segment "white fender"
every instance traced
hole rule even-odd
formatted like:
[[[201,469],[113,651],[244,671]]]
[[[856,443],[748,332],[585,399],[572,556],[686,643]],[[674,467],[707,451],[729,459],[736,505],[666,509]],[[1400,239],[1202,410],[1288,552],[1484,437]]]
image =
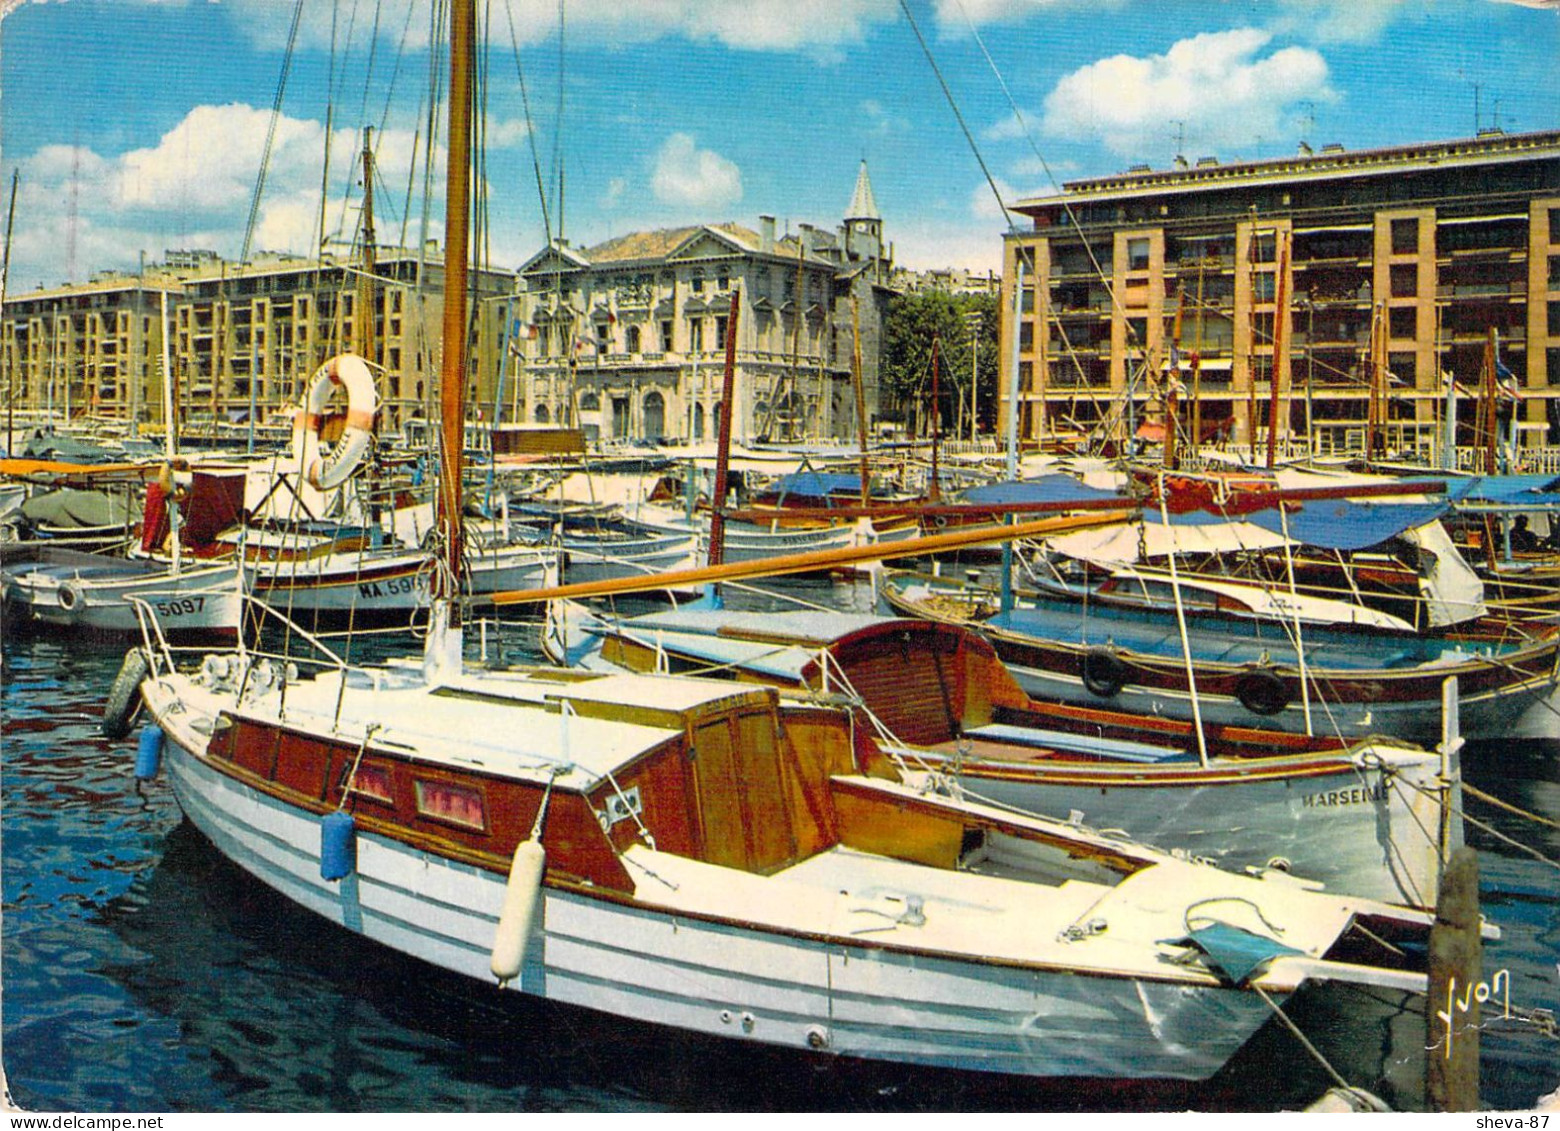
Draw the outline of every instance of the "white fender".
[[[365,361],[354,354],[341,354],[325,362],[312,376],[301,408],[294,421],[293,450],[306,481],[317,490],[328,490],[339,486],[348,479],[366,453],[372,434],[377,397],[372,376]],[[319,454],[320,434],[325,406],[337,385],[345,387],[349,400],[345,431],[329,457],[322,459]]]
[[[490,969],[501,985],[519,976],[546,867],[546,853],[539,839],[525,839],[518,844],[514,854],[491,953]]]

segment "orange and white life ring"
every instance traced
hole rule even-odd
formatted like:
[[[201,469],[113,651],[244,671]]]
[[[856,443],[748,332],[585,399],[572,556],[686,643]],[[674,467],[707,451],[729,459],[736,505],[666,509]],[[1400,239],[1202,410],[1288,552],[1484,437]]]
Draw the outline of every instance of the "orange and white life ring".
[[[341,354],[325,362],[311,377],[302,408],[294,422],[293,448],[306,481],[317,490],[328,490],[339,486],[347,480],[366,454],[372,434],[377,401],[372,375],[365,361],[354,354]],[[325,407],[336,387],[346,388],[349,400],[344,432],[329,455],[322,458],[320,454],[320,435]]]

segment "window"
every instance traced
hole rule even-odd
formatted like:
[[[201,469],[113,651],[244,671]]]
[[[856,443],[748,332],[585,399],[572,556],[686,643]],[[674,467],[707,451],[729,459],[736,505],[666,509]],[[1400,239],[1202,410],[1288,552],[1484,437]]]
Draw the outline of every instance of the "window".
[[[715,317],[715,331],[717,348],[724,349],[726,344],[728,317],[723,315]]]
[[[442,822],[486,832],[484,799],[480,791],[471,787],[450,783],[419,780],[415,782],[417,809],[420,814]]]
[[[637,354],[641,352],[641,329],[637,326],[630,326],[627,331],[627,351],[632,354]]]
[[[610,323],[604,321],[596,324],[596,335],[598,352],[609,352],[611,344],[611,330]]]
[[[673,349],[673,336],[674,324],[671,319],[663,319],[659,325],[662,352],[670,353]]]
[[[351,790],[355,795],[387,803],[393,802],[390,768],[384,766],[364,764],[358,767],[356,774],[351,783]]]
[[[703,319],[698,317],[689,318],[689,331],[690,351],[697,352],[704,350]]]
[[[1128,238],[1126,245],[1128,270],[1132,271],[1147,270],[1149,266],[1150,248],[1150,240],[1145,237]]]
[[[1392,219],[1390,227],[1391,251],[1394,255],[1413,254],[1418,252],[1419,224],[1417,218]]]
[[[1389,310],[1389,322],[1390,338],[1414,338],[1417,333],[1417,310],[1413,307],[1400,307]]]
[[[702,271],[695,271],[691,276],[690,283],[691,289],[694,294],[703,294],[705,287],[705,281]]]
[[[1275,273],[1271,271],[1259,271],[1252,276],[1253,302],[1274,302],[1276,288]]]
[[[1415,264],[1393,265],[1390,270],[1390,296],[1395,297],[1415,297],[1418,292],[1418,270]]]

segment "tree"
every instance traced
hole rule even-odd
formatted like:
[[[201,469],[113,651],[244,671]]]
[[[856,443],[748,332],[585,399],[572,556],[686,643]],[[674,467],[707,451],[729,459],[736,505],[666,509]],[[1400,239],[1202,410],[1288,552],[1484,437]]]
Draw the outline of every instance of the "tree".
[[[987,294],[956,294],[936,290],[901,295],[890,302],[883,330],[879,378],[884,401],[883,415],[902,421],[915,436],[930,433],[932,342],[939,340],[939,409],[942,432],[968,436],[971,403],[978,413],[980,431],[988,431],[996,419],[998,370],[998,304],[995,296]],[[972,339],[977,351],[973,368],[978,382],[972,402]]]

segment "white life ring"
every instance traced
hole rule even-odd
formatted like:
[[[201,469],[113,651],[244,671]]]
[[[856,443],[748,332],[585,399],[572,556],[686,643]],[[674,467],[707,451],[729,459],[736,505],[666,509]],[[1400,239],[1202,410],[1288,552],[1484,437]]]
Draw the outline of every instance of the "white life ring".
[[[306,481],[317,490],[328,490],[339,486],[349,478],[367,451],[372,434],[374,419],[378,404],[372,376],[365,361],[354,354],[341,354],[325,362],[312,376],[302,407],[294,421],[293,450]],[[320,457],[320,435],[324,409],[334,389],[339,386],[345,386],[349,400],[345,431],[328,457]]]

